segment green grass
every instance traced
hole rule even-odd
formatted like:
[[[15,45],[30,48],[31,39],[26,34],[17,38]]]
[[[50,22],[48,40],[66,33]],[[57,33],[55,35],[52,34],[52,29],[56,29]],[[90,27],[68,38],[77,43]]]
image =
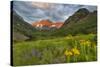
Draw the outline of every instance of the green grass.
[[[97,49],[96,40],[96,36],[95,34],[91,34],[85,35],[80,34],[80,35],[73,36],[69,35],[65,37],[51,39],[39,40],[33,41],[29,41],[17,42],[13,44],[13,61],[14,65],[29,65],[44,64],[49,64],[62,63],[77,62],[92,61],[96,61],[97,59]],[[71,50],[75,48],[76,48],[79,53],[80,54],[76,54]],[[65,51],[68,51],[72,53],[72,55],[69,54]]]

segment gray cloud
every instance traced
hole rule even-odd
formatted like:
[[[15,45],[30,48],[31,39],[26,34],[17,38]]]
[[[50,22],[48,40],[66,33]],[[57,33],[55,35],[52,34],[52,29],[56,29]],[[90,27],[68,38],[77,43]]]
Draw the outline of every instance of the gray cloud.
[[[26,21],[30,23],[36,21],[43,19],[49,19],[53,21],[59,21],[63,22],[71,15],[79,9],[82,8],[86,8],[91,11],[97,10],[97,7],[96,6],[82,5],[67,4],[60,4],[46,3],[40,3],[28,1],[14,1],[13,7],[13,11],[14,10]]]

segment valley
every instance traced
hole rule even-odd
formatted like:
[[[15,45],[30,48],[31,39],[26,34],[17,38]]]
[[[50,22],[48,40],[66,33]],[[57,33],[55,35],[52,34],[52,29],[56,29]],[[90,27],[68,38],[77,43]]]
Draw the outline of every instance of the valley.
[[[13,28],[13,48],[13,64],[16,66],[23,65],[27,65],[48,64],[65,63],[81,62],[96,61],[97,59],[97,11],[89,12],[89,10],[85,8],[82,8],[76,11],[76,12],[63,22],[54,22],[48,19],[44,19],[34,22],[33,22],[30,24],[26,22],[14,11],[13,12],[13,24],[12,22]]]

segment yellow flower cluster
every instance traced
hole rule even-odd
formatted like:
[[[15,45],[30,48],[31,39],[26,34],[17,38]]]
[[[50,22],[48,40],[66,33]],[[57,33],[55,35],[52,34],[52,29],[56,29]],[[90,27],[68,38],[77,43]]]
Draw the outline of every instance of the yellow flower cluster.
[[[73,55],[71,51],[66,50],[64,54],[67,56],[69,56]]]
[[[80,40],[80,44],[83,45],[90,46],[91,44],[92,43],[88,40],[89,41],[84,40]]]
[[[72,49],[68,51],[67,49],[64,54],[67,56],[78,55],[80,55],[80,51],[76,48],[72,48]]]
[[[73,36],[71,35],[69,35],[65,38],[68,39],[73,39]]]
[[[72,51],[74,55],[80,55],[80,53],[78,49],[76,48],[72,48],[72,50],[70,51]]]

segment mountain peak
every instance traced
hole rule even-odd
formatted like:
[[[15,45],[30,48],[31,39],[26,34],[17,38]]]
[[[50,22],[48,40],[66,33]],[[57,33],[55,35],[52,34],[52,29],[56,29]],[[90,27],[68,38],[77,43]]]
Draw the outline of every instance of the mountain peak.
[[[43,19],[45,20],[40,20],[40,22],[48,22],[52,23],[53,22],[48,19]]]
[[[89,10],[85,8],[81,8],[76,12],[82,12],[89,13]]]
[[[59,29],[63,24],[63,22],[53,22],[47,19],[46,20],[42,20],[35,22],[31,23],[33,24],[31,25],[37,28],[41,28],[39,29],[44,28],[42,29],[47,28],[49,29],[54,28]]]
[[[48,19],[44,20],[42,20],[38,22],[39,24],[48,25],[46,26],[53,24],[51,23],[53,22]]]

